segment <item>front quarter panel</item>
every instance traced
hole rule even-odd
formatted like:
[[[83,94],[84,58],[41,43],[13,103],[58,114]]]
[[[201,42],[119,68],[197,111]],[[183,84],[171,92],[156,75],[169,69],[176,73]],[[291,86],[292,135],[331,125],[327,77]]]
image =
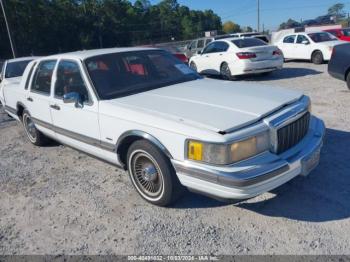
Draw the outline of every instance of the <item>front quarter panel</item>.
[[[201,130],[197,128],[185,125],[179,122],[154,115],[150,113],[139,110],[126,108],[122,105],[118,106],[107,101],[99,101],[99,118],[101,138],[102,143],[107,143],[113,145],[117,145],[118,141],[123,134],[133,131],[138,131],[146,133],[157,139],[169,152],[173,159],[184,160],[184,154],[185,142],[187,138],[197,139],[201,139],[205,138],[209,141],[216,141],[220,142],[224,141],[224,137],[212,131]]]

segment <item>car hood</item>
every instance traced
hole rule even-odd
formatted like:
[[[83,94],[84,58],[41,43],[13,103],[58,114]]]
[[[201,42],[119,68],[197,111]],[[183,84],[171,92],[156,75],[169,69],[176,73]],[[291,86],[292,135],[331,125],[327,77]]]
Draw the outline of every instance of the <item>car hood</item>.
[[[263,117],[270,114],[280,108],[301,98],[303,94],[301,92],[288,90],[256,84],[206,79],[202,79],[193,81],[182,83],[116,99],[109,100],[109,103],[138,110],[170,119],[199,128],[203,128],[217,132],[231,132],[257,121]]]

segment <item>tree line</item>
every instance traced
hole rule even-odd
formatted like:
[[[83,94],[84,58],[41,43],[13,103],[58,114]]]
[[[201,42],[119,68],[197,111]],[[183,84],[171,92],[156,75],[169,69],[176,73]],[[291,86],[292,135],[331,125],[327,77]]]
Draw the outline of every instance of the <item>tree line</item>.
[[[202,36],[204,31],[218,30],[220,32],[222,28],[221,18],[211,10],[200,11],[192,10],[186,6],[180,4],[175,0],[164,0],[157,4],[153,5],[147,0],[138,0],[133,3],[127,0],[3,0],[4,5],[15,45],[17,56],[36,55],[44,55],[86,49],[151,44],[159,42],[169,42],[173,40],[184,40]],[[4,19],[1,11],[0,18],[0,58],[11,58],[11,52]]]
[[[305,26],[319,25],[326,24],[333,24],[338,23],[342,25],[343,26],[349,26],[350,21],[346,14],[345,10],[345,4],[343,3],[336,3],[328,8],[327,13],[323,15],[319,16],[314,19],[311,19],[299,22],[293,19],[289,18],[287,21],[280,24],[279,29],[287,29]]]

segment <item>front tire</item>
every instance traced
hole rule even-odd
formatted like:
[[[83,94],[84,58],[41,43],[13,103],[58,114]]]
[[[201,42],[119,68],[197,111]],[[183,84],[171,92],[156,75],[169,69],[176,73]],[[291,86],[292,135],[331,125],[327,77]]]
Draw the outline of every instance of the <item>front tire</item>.
[[[49,143],[49,139],[36,128],[32,118],[27,110],[26,109],[23,111],[22,118],[22,124],[23,122],[24,129],[28,138],[31,143],[37,146],[43,146]]]
[[[128,150],[127,157],[127,163],[129,175],[133,185],[142,198],[155,205],[162,206],[168,206],[178,199],[182,192],[183,188],[178,179],[175,171],[166,155],[155,146],[146,140],[138,140],[132,144]]]
[[[322,64],[324,62],[324,58],[322,52],[320,51],[316,51],[312,54],[311,61],[315,64]]]

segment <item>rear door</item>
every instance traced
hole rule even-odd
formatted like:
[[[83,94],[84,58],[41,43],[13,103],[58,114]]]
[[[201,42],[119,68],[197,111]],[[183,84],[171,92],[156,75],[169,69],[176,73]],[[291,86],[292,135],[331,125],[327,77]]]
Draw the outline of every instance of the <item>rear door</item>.
[[[50,98],[52,82],[52,78],[55,67],[58,61],[54,59],[48,60],[43,60],[36,66],[34,74],[30,86],[30,90],[25,96],[26,101],[26,106],[28,110],[38,129],[40,130],[44,129],[45,133],[54,137],[54,133],[51,128],[52,124],[52,119],[50,109]]]
[[[222,63],[223,62],[233,60],[229,57],[227,57],[227,51],[229,48],[229,44],[223,41],[216,41],[215,44],[215,49],[211,55],[210,61],[211,59],[211,69],[213,69],[213,73],[220,73],[220,67]]]

